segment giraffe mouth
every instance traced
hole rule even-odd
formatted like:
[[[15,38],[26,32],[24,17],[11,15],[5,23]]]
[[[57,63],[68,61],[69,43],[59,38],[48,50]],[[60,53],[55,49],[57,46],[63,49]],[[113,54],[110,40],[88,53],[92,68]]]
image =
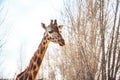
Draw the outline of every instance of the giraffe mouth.
[[[59,43],[60,46],[64,46],[65,45],[65,41],[63,40],[62,39]]]

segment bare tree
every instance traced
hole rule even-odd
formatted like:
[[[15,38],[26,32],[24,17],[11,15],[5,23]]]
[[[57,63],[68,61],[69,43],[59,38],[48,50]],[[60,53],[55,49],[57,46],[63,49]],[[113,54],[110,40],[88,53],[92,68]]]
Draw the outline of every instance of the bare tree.
[[[66,63],[64,65],[64,71],[63,73],[67,73],[66,76],[71,75],[70,79],[65,77],[65,79],[74,80],[80,79],[81,80],[94,80],[92,79],[101,80],[111,80],[116,79],[116,76],[120,67],[119,64],[120,62],[119,57],[120,53],[119,48],[119,31],[119,23],[120,23],[119,19],[120,15],[119,8],[119,1],[117,0],[113,1],[109,0],[70,0],[66,0],[64,3],[64,9],[62,12],[62,19],[66,27],[64,32],[66,32],[63,34],[66,34],[66,47],[63,51],[63,53],[68,57],[64,59],[66,59]],[[67,67],[66,69],[70,69],[65,71],[65,67]],[[113,5],[111,4],[116,3]],[[73,57],[76,56],[75,58]],[[98,70],[97,68],[98,66]]]
[[[7,17],[7,11],[2,4],[3,4],[3,1],[1,0],[0,3],[0,57],[2,57],[2,51],[3,47],[5,44],[7,40],[8,34],[9,33],[3,31],[5,30],[9,30],[6,28],[5,29],[3,25],[5,25],[5,21]],[[3,73],[1,69],[0,74],[0,79],[3,79],[4,74]],[[4,61],[4,59],[2,58],[0,58],[0,63],[1,67]],[[3,11],[5,14],[3,16]],[[4,30],[2,30],[3,28]]]
[[[2,14],[5,9],[4,6],[0,6],[0,14],[1,12],[0,17],[1,15],[0,20],[0,27],[2,30],[3,27],[1,26],[5,24],[4,23],[6,19],[7,15],[7,11],[6,10],[4,15]],[[6,39],[5,39],[7,34],[6,33],[1,31],[0,36],[1,34],[0,41],[0,48],[2,48],[2,46],[6,43]],[[2,4],[2,3],[1,2],[1,4]]]

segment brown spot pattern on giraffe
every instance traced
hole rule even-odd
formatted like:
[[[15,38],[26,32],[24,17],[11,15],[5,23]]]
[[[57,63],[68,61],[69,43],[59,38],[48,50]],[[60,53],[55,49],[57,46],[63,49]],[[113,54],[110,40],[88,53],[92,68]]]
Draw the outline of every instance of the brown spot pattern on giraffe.
[[[22,76],[18,79],[20,80],[24,80],[24,76]]]
[[[24,77],[24,80],[26,80],[28,76],[28,73],[26,73]]]
[[[45,45],[42,49],[41,47],[40,54],[42,54],[45,49]]]
[[[35,71],[33,72],[34,78],[37,74],[37,71]]]
[[[36,62],[38,56],[36,54],[34,57],[34,62]]]
[[[39,66],[41,64],[42,60],[39,56],[39,59],[37,61],[37,65]]]
[[[22,73],[18,75],[16,79],[23,80],[35,80],[37,74],[41,63],[44,56],[46,50],[51,39],[52,42],[55,42],[57,37],[52,37],[48,35],[50,34],[46,34],[46,36],[45,34],[42,40],[42,41],[38,47],[38,48],[31,60],[29,65]],[[57,25],[57,20],[55,20],[53,25],[53,21],[51,21],[50,26],[47,26],[50,28],[46,29],[48,28],[44,25],[41,25],[45,28],[44,29],[48,30],[49,29],[54,30],[54,32],[58,33],[57,35],[59,36],[59,32]]]
[[[28,80],[32,80],[32,76],[33,75],[29,74]]]

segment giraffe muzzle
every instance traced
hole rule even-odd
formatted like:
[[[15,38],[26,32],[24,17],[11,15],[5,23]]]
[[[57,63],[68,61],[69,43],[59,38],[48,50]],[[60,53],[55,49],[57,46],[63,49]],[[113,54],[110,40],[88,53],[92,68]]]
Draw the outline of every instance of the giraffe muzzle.
[[[65,42],[62,38],[61,41],[59,43],[60,46],[64,46],[65,44]]]

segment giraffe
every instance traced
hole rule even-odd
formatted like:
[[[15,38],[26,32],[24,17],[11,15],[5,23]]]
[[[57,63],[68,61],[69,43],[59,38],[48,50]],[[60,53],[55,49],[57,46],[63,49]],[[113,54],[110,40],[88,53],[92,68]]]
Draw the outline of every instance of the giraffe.
[[[59,25],[57,24],[57,20],[51,20],[50,24],[47,26],[43,23],[41,23],[41,25],[45,30],[45,32],[41,42],[38,47],[38,48],[34,53],[34,54],[31,59],[29,64],[25,70],[19,74],[17,75],[16,80],[35,80],[38,72],[40,68],[40,66],[44,57],[45,54],[48,46],[50,42],[58,43],[60,46],[64,46],[65,44],[65,42],[61,34],[61,32],[63,25]]]

